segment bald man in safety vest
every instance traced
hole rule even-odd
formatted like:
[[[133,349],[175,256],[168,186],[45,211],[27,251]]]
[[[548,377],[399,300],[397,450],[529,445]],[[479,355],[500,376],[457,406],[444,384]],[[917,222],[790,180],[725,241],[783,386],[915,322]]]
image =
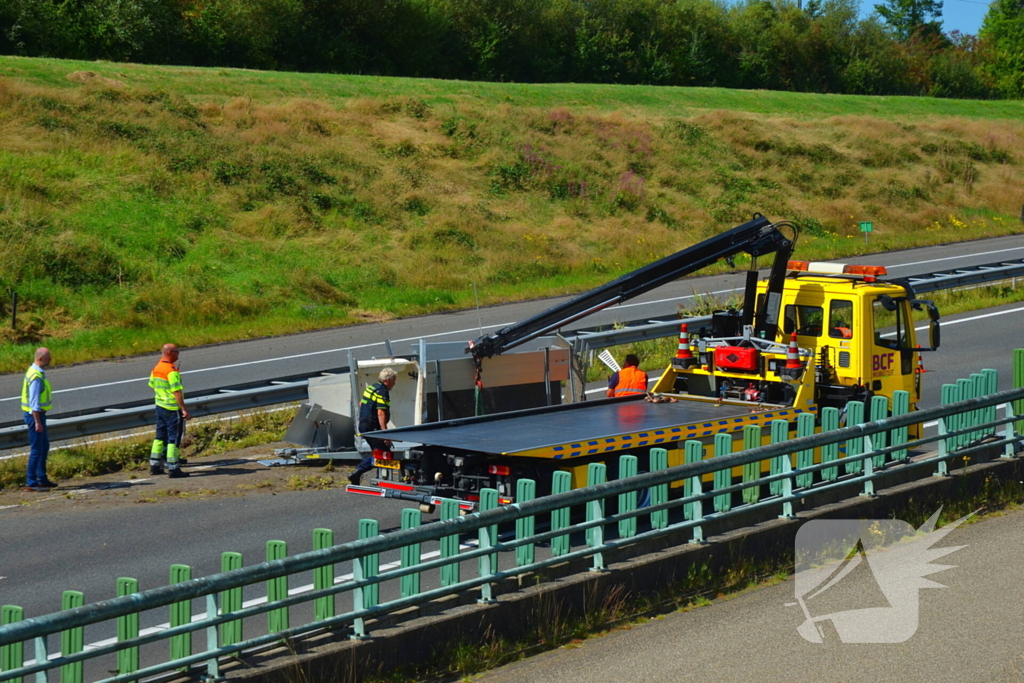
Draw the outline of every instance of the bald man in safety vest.
[[[38,492],[47,491],[58,486],[47,478],[46,465],[50,445],[46,423],[46,413],[52,408],[52,389],[44,371],[51,363],[51,352],[43,346],[36,350],[33,363],[26,372],[23,383],[21,402],[24,420],[29,432],[30,451],[27,465],[26,490]]]
[[[639,360],[635,354],[628,354],[624,360],[622,369],[614,373],[609,380],[606,397],[617,397],[646,394],[647,390],[648,378],[647,374],[638,368]]]
[[[184,402],[181,378],[177,364],[179,350],[174,344],[168,343],[162,347],[161,359],[154,368],[149,379],[149,386],[154,390],[156,409],[156,437],[152,446],[150,460],[150,475],[164,474],[163,464],[166,460],[168,478],[178,478],[189,477],[188,473],[181,470],[180,451],[181,442],[184,432],[184,423],[190,416]]]

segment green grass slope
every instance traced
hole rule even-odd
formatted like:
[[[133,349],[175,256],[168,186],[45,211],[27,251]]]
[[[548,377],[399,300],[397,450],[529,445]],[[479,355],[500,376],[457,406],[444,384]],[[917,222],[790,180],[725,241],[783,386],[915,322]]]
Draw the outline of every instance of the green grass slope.
[[[744,221],[754,212],[798,221],[804,228],[797,254],[817,258],[843,257],[865,249],[857,221],[874,220],[871,249],[897,248],[1018,231],[1024,150],[1024,104],[629,86],[495,84],[2,58],[0,65],[0,296],[19,295],[19,329],[0,331],[0,370],[21,370],[31,347],[45,341],[61,363],[151,351],[167,340],[192,345],[471,306],[473,282],[486,303],[582,290]]]

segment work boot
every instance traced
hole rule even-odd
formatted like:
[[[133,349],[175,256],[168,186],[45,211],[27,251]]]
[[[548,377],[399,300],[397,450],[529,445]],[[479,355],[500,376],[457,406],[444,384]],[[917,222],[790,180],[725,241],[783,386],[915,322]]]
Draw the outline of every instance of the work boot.
[[[190,476],[190,474],[180,469],[173,469],[168,472],[168,478],[171,479],[182,478],[186,478]]]
[[[347,477],[351,485],[359,485],[361,480],[362,473],[354,472]]]
[[[162,466],[158,466],[150,465],[150,475],[153,476],[166,474]]]

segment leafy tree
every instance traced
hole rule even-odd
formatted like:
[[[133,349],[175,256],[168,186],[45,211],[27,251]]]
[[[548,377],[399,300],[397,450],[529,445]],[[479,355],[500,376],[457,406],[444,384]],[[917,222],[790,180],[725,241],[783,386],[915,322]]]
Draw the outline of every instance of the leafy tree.
[[[901,41],[908,41],[915,33],[922,32],[941,34],[941,26],[937,20],[941,19],[943,4],[942,0],[886,0],[881,4],[875,5],[876,10],[886,23],[894,30]]]
[[[990,5],[979,34],[982,40],[988,43],[992,51],[992,59],[988,70],[1001,92],[1011,97],[1024,97],[1024,3],[1019,0],[996,0]]]

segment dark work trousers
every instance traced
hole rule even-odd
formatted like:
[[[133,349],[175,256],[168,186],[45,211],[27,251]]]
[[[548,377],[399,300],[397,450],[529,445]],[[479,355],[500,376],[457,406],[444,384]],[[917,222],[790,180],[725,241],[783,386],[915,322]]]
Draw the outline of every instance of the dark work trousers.
[[[163,449],[161,453],[151,453],[151,460],[166,460],[170,469],[178,468],[179,453],[184,431],[184,421],[180,411],[166,409],[156,405],[156,442]]]
[[[371,453],[365,457],[358,465],[353,475],[361,475],[374,467],[374,459],[372,453],[373,449],[388,450],[384,440],[370,437],[364,437],[371,450]]]
[[[46,424],[46,416],[45,412],[41,414],[42,432],[36,432],[35,427],[35,420],[31,412],[23,412],[25,422],[28,428],[30,450],[27,467],[26,485],[30,487],[41,486],[48,481],[46,470],[46,465],[50,444]]]

